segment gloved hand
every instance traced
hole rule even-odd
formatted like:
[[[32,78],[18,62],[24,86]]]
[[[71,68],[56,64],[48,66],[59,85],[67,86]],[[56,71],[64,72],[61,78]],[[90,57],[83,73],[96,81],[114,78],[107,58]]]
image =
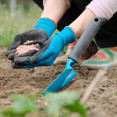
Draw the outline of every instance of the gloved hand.
[[[46,32],[40,29],[33,29],[31,30],[30,30],[24,33],[17,35],[13,41],[8,48],[6,54],[10,60],[14,60],[14,57],[18,54],[16,52],[16,48],[24,44],[28,42],[33,43],[37,42],[41,44],[45,41],[48,40],[48,37],[46,33],[44,33]]]
[[[29,59],[26,59],[28,56],[30,52],[27,52],[26,55],[21,55],[15,56],[13,67],[16,68],[32,68],[38,66],[48,66],[52,65],[54,61],[59,54],[60,52],[66,45],[75,41],[75,37],[74,33],[70,27],[65,27],[60,33],[56,33],[54,37],[53,38],[48,40],[43,43],[44,46],[40,49],[32,56],[30,58],[30,62],[29,60]],[[23,67],[22,64],[26,64],[26,63],[28,64]],[[45,46],[47,47],[48,46],[47,50],[46,48],[45,50]],[[38,49],[38,46],[37,47]],[[29,64],[30,63],[30,66]]]
[[[33,29],[21,34],[17,35],[13,41],[8,48],[6,54],[10,60],[14,61],[14,56],[16,56],[16,48],[20,46],[21,45],[25,44],[30,41],[31,41],[30,44],[34,42],[34,44],[38,42],[40,45],[49,38],[54,31],[55,31],[56,27],[56,23],[53,21],[47,18],[41,18],[37,23],[35,27]],[[30,55],[32,55],[36,52],[32,51],[34,52],[30,53]]]

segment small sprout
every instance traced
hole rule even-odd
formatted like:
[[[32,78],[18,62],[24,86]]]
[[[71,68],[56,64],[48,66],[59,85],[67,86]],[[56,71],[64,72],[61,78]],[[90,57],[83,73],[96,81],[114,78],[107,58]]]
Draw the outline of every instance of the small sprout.
[[[112,92],[112,96],[115,96],[116,95],[114,89]]]

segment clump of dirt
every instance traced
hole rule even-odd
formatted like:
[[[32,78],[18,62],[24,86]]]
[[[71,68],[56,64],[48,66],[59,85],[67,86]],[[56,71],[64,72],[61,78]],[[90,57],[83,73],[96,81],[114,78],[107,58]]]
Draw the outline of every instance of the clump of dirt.
[[[18,93],[23,94],[41,92],[65,69],[65,64],[55,65],[48,67],[39,67],[32,69],[13,69],[11,68],[11,64],[10,62],[5,55],[6,48],[0,48],[0,103],[0,110],[10,105],[10,101],[8,99],[9,96],[14,93]],[[94,89],[91,95],[86,104],[88,108],[88,116],[91,117],[117,117],[117,72],[117,68],[115,68],[107,71],[106,76],[102,78],[102,79]],[[90,68],[84,67],[80,67],[79,65],[75,65],[74,67],[76,72],[77,72],[77,76],[62,90],[78,90],[82,97],[92,80],[96,75],[98,70],[95,70]],[[44,106],[44,104],[43,97],[36,101],[39,105]]]

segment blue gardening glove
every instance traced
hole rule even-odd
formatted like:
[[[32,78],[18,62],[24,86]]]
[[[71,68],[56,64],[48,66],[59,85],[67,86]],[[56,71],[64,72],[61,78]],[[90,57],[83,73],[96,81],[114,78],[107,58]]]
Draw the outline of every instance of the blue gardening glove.
[[[6,55],[10,57],[7,58],[11,59],[15,59],[11,56],[13,55],[9,56],[10,54],[14,54],[16,52],[16,48],[21,45],[22,45],[29,40],[29,41],[32,40],[38,40],[36,41],[40,40],[40,37],[43,41],[47,40],[47,38],[49,39],[52,34],[56,29],[56,24],[51,20],[46,18],[43,18],[39,19],[39,20],[36,25],[33,29],[28,31],[21,34],[19,34],[15,37],[13,41],[10,45],[7,50]]]
[[[20,56],[19,58],[19,56],[14,59],[14,63],[16,63],[12,66],[15,67],[17,66],[18,69],[18,67],[27,68],[32,68],[36,66],[48,66],[52,65],[54,61],[59,54],[60,52],[66,45],[75,41],[75,37],[74,33],[70,27],[65,27],[60,33],[56,33],[54,37],[53,38],[46,41],[45,44],[45,45],[49,45],[47,49],[43,51],[44,48],[41,49],[35,54],[30,58],[30,65],[24,66],[25,67],[19,66],[18,62],[19,64],[21,60],[22,62],[22,57],[24,56]]]
[[[14,57],[17,56],[16,49],[18,47],[21,45],[25,44],[27,41],[34,41],[34,44],[38,42],[39,44],[43,44],[47,39],[48,41],[48,39],[56,29],[56,23],[55,23],[51,20],[47,18],[43,18],[39,19],[39,20],[36,25],[33,29],[21,34],[17,35],[13,41],[8,48],[6,54],[10,60],[14,61]],[[27,56],[31,56],[35,54],[35,52],[33,51]],[[23,67],[25,65],[24,63]],[[42,45],[41,48],[43,47]],[[33,45],[33,42],[32,43]]]
[[[48,36],[48,40],[50,37],[56,29],[57,25],[55,24],[57,23],[52,20],[47,18],[43,18],[39,19],[39,20],[36,25],[36,27],[35,25],[33,29],[40,29],[44,31],[45,31]]]

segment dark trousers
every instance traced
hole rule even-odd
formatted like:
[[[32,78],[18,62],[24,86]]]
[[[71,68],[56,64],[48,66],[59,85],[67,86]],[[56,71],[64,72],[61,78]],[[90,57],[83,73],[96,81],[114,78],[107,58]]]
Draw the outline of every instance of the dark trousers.
[[[115,13],[113,17],[105,24],[101,27],[95,38],[97,43],[100,48],[111,47],[117,47],[117,13]],[[61,19],[58,24],[58,30],[60,30],[61,31],[64,27],[69,25],[72,22],[84,11],[86,6],[92,1],[90,0],[73,0],[71,4],[71,6]],[[43,0],[34,0],[35,3],[39,5],[38,6],[42,8],[43,10]]]

